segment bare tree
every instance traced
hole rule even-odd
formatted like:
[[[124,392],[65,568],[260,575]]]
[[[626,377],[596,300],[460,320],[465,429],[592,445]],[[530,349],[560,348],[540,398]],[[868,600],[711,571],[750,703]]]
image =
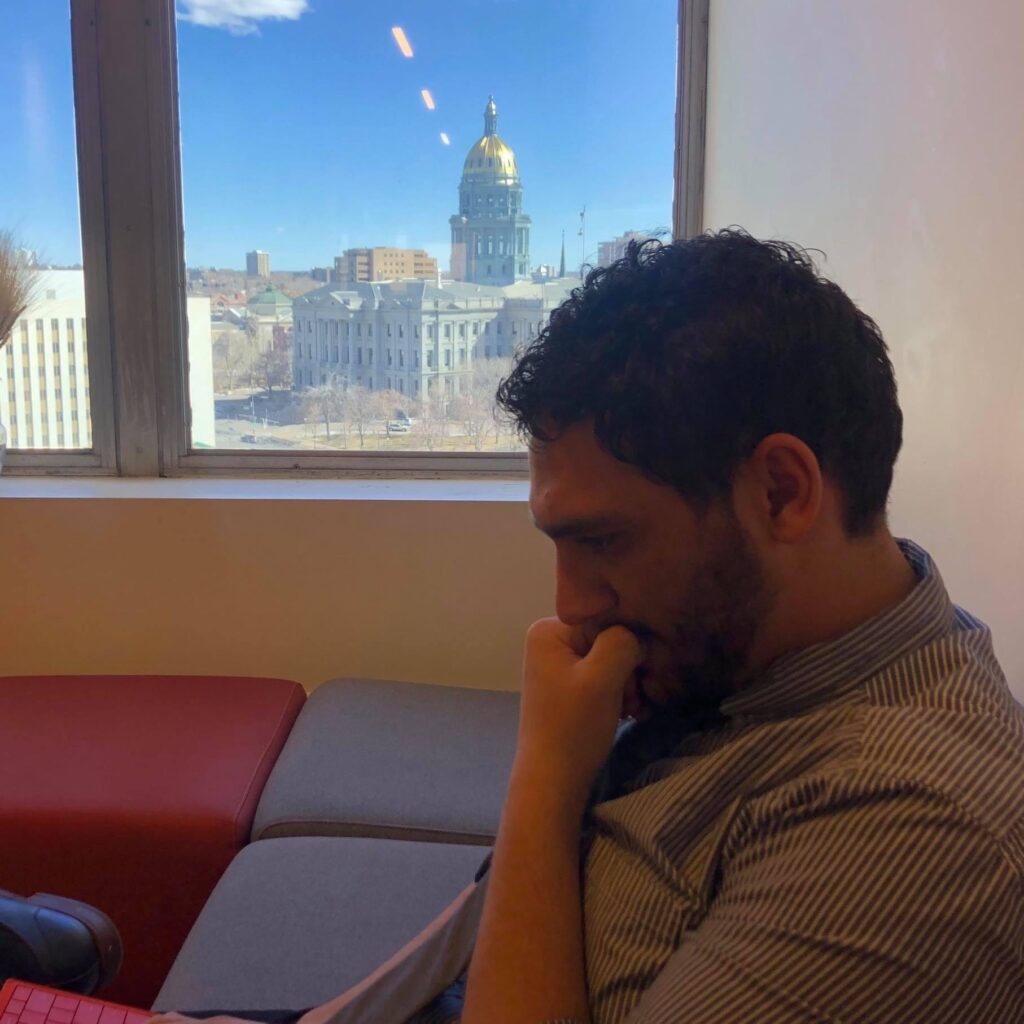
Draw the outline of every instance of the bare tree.
[[[290,362],[286,354],[270,347],[259,354],[254,365],[254,381],[270,395],[275,387],[284,388],[290,385],[291,369]]]
[[[494,358],[475,361],[472,372],[463,376],[463,392],[452,404],[451,409],[453,417],[461,421],[464,431],[477,451],[482,449],[490,431],[494,431],[496,446],[499,441],[500,424],[498,418],[499,413],[495,405],[495,394],[499,383],[509,372],[511,362],[507,359]]]
[[[485,399],[481,401],[481,396],[468,387],[466,392],[452,401],[451,409],[453,418],[460,422],[466,435],[475,449],[479,451],[483,448],[486,434],[493,425],[493,415]]]
[[[257,317],[252,312],[247,312],[243,327],[247,344],[249,388],[255,387],[258,368],[260,357],[264,354],[263,333],[261,325]]]
[[[379,404],[376,394],[359,383],[348,387],[345,393],[345,407],[346,417],[358,434],[361,448],[365,445],[365,435],[369,428],[372,420],[378,414]]]
[[[235,330],[229,331],[219,332],[213,343],[214,367],[218,374],[225,393],[230,393],[234,388],[240,374],[245,371],[249,353],[248,341],[243,333]]]
[[[284,331],[275,331],[269,346],[260,350],[255,362],[256,378],[261,386],[271,395],[274,387],[287,388],[292,387],[292,361],[290,336]]]
[[[420,401],[420,415],[416,427],[417,439],[421,441],[429,452],[443,445],[443,440],[446,436],[449,417],[448,409],[449,401],[440,388],[428,389],[428,394]]]
[[[377,415],[383,420],[386,438],[390,441],[392,434],[392,426],[401,411],[408,415],[408,407],[410,403],[405,395],[393,389],[385,389],[373,392],[376,397]]]
[[[310,388],[303,393],[302,402],[304,418],[307,423],[323,421],[327,440],[331,440],[331,422],[341,422],[344,431],[344,424],[346,409],[346,392],[336,381],[330,383]]]

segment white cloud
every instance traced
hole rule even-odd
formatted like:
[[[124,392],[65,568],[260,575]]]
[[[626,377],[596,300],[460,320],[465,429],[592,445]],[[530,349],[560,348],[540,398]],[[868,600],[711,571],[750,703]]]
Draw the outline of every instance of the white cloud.
[[[296,20],[310,9],[308,0],[180,0],[178,15],[181,19],[203,27],[224,28],[234,35],[258,34],[258,22],[262,20]]]

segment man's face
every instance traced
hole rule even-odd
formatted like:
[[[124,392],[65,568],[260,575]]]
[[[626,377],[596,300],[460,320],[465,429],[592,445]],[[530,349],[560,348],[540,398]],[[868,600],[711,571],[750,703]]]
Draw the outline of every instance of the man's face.
[[[733,688],[744,667],[759,625],[773,601],[761,564],[725,498],[702,513],[671,488],[651,481],[636,469],[616,459],[598,446],[589,421],[566,429],[555,440],[536,446],[530,455],[531,477],[530,507],[536,525],[553,539],[556,549],[556,613],[565,624],[581,627],[590,641],[604,629],[617,624],[631,629],[645,644],[645,659],[626,691],[622,713],[642,720],[659,713],[685,714],[717,705]]]

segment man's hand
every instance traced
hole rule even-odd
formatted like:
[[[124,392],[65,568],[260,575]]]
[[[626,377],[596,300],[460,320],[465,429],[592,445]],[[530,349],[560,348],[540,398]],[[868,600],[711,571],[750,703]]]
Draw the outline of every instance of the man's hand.
[[[516,770],[545,779],[562,788],[569,798],[584,799],[600,767],[608,755],[620,717],[624,688],[643,658],[642,645],[626,627],[615,626],[602,631],[590,646],[581,628],[567,626],[555,618],[541,619],[530,627],[526,640]]]

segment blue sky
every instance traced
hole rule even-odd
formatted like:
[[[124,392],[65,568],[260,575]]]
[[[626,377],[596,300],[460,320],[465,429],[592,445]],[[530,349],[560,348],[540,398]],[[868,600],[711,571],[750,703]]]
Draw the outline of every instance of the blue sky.
[[[484,105],[492,92],[499,108],[499,133],[516,151],[524,189],[524,211],[532,217],[531,264],[558,263],[561,229],[565,228],[568,265],[580,263],[579,210],[587,204],[587,258],[595,259],[597,242],[628,230],[669,226],[671,213],[676,0],[238,0],[178,0],[178,39],[187,263],[191,266],[243,267],[246,249],[267,249],[274,269],[294,270],[327,264],[348,246],[399,245],[425,248],[448,266],[450,216],[457,208],[457,186],[465,153],[482,133]],[[6,143],[0,191],[0,226],[11,227],[47,260],[63,264],[81,261],[67,10],[65,0],[41,0],[7,10],[8,59],[0,64],[0,130]],[[393,25],[403,25],[415,53],[403,58],[390,33]],[[430,88],[437,109],[428,112],[419,94]]]

